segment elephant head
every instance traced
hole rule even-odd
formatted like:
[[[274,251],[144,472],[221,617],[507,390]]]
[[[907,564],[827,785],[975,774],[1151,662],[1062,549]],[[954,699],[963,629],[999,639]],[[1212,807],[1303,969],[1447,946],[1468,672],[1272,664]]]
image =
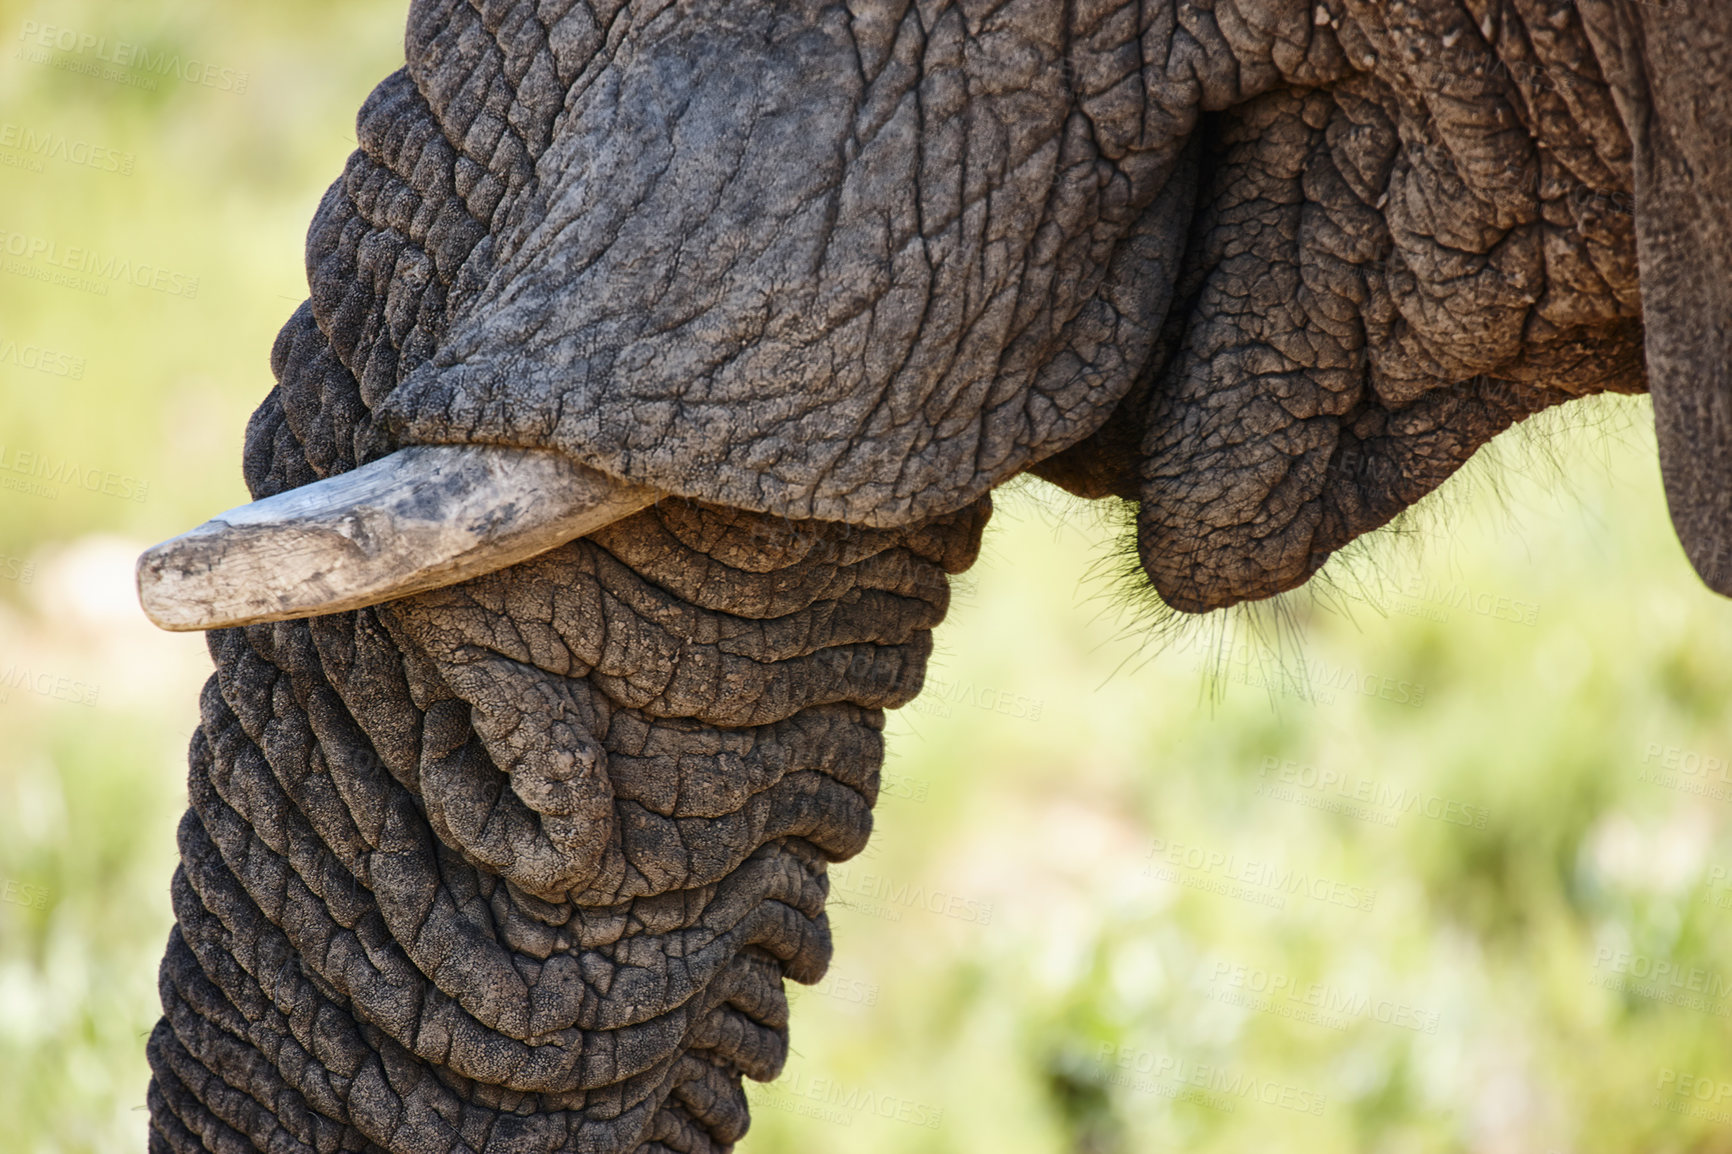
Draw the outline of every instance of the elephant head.
[[[273,389],[246,433],[247,506],[145,557],[144,602],[164,625],[214,628],[162,986],[165,1016],[152,1039],[152,1149],[707,1150],[728,1148],[747,1127],[741,1077],[773,1078],[786,1052],[785,978],[814,982],[829,959],[824,868],[863,847],[877,790],[884,713],[916,695],[953,575],[973,561],[994,485],[1029,470],[1081,495],[1134,501],[1141,567],[1166,603],[1201,612],[1299,586],[1337,549],[1418,501],[1501,429],[1548,406],[1595,391],[1653,392],[1668,499],[1687,554],[1711,587],[1732,593],[1732,230],[1732,8],[1625,0],[1165,0],[1154,4],[746,3],[415,0],[401,69],[361,109],[358,149],[319,207],[307,244],[310,296],[276,341]]]

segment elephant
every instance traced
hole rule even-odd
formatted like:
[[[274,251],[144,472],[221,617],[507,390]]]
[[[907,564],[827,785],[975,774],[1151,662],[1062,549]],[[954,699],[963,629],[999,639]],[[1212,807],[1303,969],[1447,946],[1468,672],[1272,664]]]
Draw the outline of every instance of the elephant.
[[[348,166],[320,202],[306,242],[309,295],[275,340],[271,390],[246,427],[243,473],[255,501],[145,555],[140,595],[159,624],[207,633],[215,670],[200,699],[148,1090],[151,1151],[716,1151],[747,1133],[743,1079],[774,1079],[788,1054],[786,981],[817,982],[830,959],[826,869],[865,847],[879,786],[885,714],[917,696],[954,578],[975,560],[996,486],[1024,472],[1131,511],[1142,578],[1175,611],[1200,614],[1301,587],[1334,552],[1415,504],[1500,431],[1547,407],[1599,392],[1652,393],[1667,504],[1690,563],[1715,592],[1732,586],[1732,7],[1707,0],[918,0],[717,4],[696,0],[411,0],[403,66],[365,100]]]

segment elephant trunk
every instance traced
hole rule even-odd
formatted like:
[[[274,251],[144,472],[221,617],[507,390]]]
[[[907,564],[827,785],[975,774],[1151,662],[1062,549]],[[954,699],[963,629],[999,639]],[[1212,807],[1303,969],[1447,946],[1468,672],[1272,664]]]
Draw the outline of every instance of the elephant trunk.
[[[882,711],[916,695],[953,574],[975,557],[985,505],[907,530],[871,530],[773,519],[673,500],[511,569],[377,608],[211,633],[217,671],[204,692],[173,894],[177,921],[160,977],[165,1016],[151,1040],[153,1149],[561,1150],[723,1150],[747,1129],[741,1077],[773,1078],[787,1054],[783,978],[815,982],[829,961],[825,868],[864,847],[882,759]]]

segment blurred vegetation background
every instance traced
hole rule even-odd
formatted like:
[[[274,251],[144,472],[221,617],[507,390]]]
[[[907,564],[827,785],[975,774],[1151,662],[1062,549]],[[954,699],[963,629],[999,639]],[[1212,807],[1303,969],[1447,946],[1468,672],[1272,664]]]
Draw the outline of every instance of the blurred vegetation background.
[[[1693,578],[1666,522],[1645,403],[1597,401],[1505,437],[1403,525],[1333,565],[1315,587],[1252,615],[1172,622],[1126,580],[1119,517],[1030,482],[1002,490],[984,558],[958,587],[924,696],[895,717],[874,844],[834,874],[835,963],[823,985],[797,991],[792,1058],[778,1083],[757,1087],[748,1151],[1068,1152],[1183,1151],[1732,1151],[1732,715],[1732,613]],[[0,1148],[29,1154],[143,1149],[146,1036],[158,1015],[154,976],[171,918],[167,894],[198,689],[210,666],[200,638],[154,632],[135,609],[130,568],[137,551],[244,499],[237,460],[246,415],[268,389],[271,339],[305,292],[301,243],[320,194],[342,169],[360,100],[401,58],[402,0],[284,5],[0,3],[0,808]]]

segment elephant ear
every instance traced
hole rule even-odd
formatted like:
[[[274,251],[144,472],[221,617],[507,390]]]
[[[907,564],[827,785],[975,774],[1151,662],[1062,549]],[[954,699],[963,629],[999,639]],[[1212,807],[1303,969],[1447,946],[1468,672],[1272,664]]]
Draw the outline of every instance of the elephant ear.
[[[1672,520],[1691,564],[1709,587],[1732,597],[1732,146],[1732,4],[1637,4],[1605,22],[1607,38],[1632,47],[1622,88],[1634,145],[1636,219],[1649,383],[1653,396],[1661,469]]]

